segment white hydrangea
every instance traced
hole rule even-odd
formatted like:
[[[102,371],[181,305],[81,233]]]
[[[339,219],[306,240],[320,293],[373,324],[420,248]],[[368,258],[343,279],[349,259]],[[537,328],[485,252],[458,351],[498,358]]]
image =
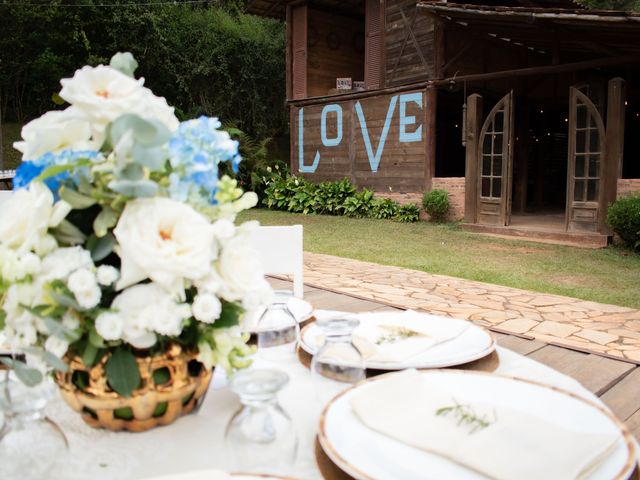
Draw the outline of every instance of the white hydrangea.
[[[46,339],[44,346],[45,350],[60,358],[64,356],[67,351],[69,346],[69,342],[55,335],[51,335]]]
[[[108,341],[118,340],[122,338],[124,326],[124,322],[122,317],[119,314],[111,312],[103,312],[96,319],[95,325],[97,333],[104,339]]]
[[[70,274],[76,270],[84,268],[89,269],[93,268],[93,262],[89,251],[85,250],[79,246],[71,247],[59,248],[46,255],[42,261],[40,278],[44,281],[49,281],[57,279],[66,280]]]
[[[101,299],[101,290],[96,283],[95,287],[74,293],[76,300],[80,306],[84,309],[90,309],[96,307],[99,303]]]
[[[97,280],[99,284],[105,286],[109,286],[116,282],[119,277],[119,271],[115,267],[108,265],[102,265],[98,267],[96,274]]]
[[[221,302],[216,296],[209,293],[200,293],[193,299],[192,310],[194,318],[205,323],[214,323],[220,316],[222,308]]]
[[[94,308],[99,304],[101,297],[101,290],[97,283],[95,274],[87,268],[80,268],[69,275],[67,283],[68,287],[74,295],[78,303],[82,308],[87,309]]]

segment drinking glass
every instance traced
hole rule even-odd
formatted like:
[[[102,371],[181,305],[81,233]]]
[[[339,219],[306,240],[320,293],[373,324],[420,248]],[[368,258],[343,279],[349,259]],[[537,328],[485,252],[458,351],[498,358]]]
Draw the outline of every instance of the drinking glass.
[[[29,387],[5,372],[0,383],[0,406],[5,420],[0,429],[0,478],[5,479],[19,478],[23,480],[48,478],[52,469],[65,462],[68,451],[68,442],[62,430],[52,421],[43,414],[48,401],[57,390],[52,381],[46,380],[33,387]]]
[[[274,297],[272,302],[259,319],[257,324],[256,331],[258,351],[258,357],[270,361],[279,362],[283,361],[288,362],[292,361],[299,335],[299,326],[297,320],[288,307],[288,303],[293,294],[291,291],[283,290],[278,290],[274,292]]]
[[[324,334],[324,343],[313,357],[310,367],[314,389],[318,399],[323,405],[337,394],[356,383],[366,378],[366,371],[363,357],[361,353],[353,343],[352,334],[359,324],[359,320],[351,315],[331,318],[319,319],[316,324]]]
[[[295,460],[297,448],[297,438],[291,419],[278,403],[277,394],[289,381],[288,375],[282,371],[267,369],[251,369],[238,372],[230,379],[230,389],[239,395],[242,406],[232,417],[226,429],[225,438],[234,460],[236,470],[251,473],[288,474]]]

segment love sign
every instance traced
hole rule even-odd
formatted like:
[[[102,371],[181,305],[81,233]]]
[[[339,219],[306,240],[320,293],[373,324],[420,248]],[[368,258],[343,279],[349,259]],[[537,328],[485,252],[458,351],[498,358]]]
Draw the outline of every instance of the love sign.
[[[297,152],[299,173],[314,174],[322,164],[323,155],[335,159],[347,155],[353,164],[362,156],[366,156],[371,173],[377,173],[382,160],[386,158],[385,149],[391,144],[392,156],[409,153],[415,150],[403,148],[402,144],[416,144],[424,141],[423,113],[423,91],[381,96],[373,98],[299,108],[297,112]],[[306,161],[305,157],[305,137],[315,150],[315,154]],[[422,148],[416,152],[425,152]],[[334,160],[337,166],[340,161]]]

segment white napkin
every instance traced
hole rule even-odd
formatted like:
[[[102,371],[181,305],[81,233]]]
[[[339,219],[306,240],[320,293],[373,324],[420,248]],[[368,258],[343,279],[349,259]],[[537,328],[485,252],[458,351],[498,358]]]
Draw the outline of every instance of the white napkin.
[[[355,393],[351,400],[352,409],[363,423],[370,428],[411,446],[440,455],[488,477],[499,480],[580,479],[592,472],[614,449],[619,435],[592,434],[568,429],[522,411],[500,406],[465,402],[465,398],[455,398],[431,384],[428,379],[415,370],[407,370],[380,381],[376,381]],[[479,429],[476,424],[459,424],[459,418],[453,414],[437,415],[436,410],[457,404],[470,406],[474,415],[487,421],[490,425]]]

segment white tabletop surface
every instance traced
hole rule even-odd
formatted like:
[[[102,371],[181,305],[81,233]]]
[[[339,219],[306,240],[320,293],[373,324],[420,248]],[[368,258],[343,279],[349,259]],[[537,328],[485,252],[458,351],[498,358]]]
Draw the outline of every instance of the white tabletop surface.
[[[68,461],[51,472],[50,480],[100,479],[144,479],[167,474],[214,468],[229,471],[235,470],[224,442],[224,429],[230,417],[240,405],[237,396],[227,389],[224,373],[216,370],[212,384],[201,408],[198,412],[179,419],[172,425],[156,428],[144,433],[112,432],[90,428],[58,397],[48,407],[48,415],[60,425],[69,440],[70,454]],[[310,480],[322,478],[316,465],[314,455],[314,441],[322,405],[316,400],[309,371],[299,363],[292,351],[289,362],[277,364],[277,368],[287,371],[291,381],[279,395],[280,403],[293,419],[299,438],[298,459],[288,474],[296,478]],[[603,403],[575,380],[533,360],[498,346],[499,364],[497,373],[535,380],[560,387],[598,403]],[[273,367],[263,362],[257,361],[252,368]]]

